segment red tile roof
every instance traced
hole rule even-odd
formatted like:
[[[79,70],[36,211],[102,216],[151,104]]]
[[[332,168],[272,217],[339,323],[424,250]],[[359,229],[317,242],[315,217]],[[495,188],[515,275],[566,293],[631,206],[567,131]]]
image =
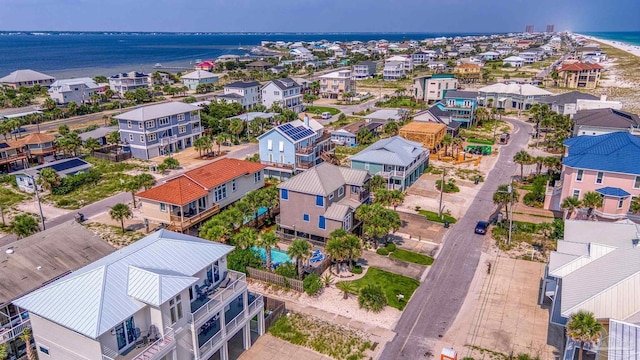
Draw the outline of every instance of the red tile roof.
[[[570,71],[579,71],[590,70],[603,69],[603,67],[598,64],[589,64],[580,62],[576,62],[576,63],[567,64],[563,65],[561,69],[557,72]]]
[[[224,158],[220,160],[186,172],[185,175],[200,184],[209,189],[213,188],[240,176],[254,173],[267,167],[259,163],[227,158]]]
[[[241,160],[225,158],[189,171],[180,176],[165,183],[137,194],[138,197],[161,202],[178,205],[185,205],[208,194],[210,190],[235,178],[257,172],[265,168],[262,164]]]
[[[51,135],[40,133],[32,133],[23,138],[18,141],[20,141],[25,144],[40,144],[48,142],[52,142],[55,141],[55,137]]]
[[[196,200],[208,194],[208,190],[199,184],[185,176],[181,176],[165,183],[137,194],[138,197],[176,205],[184,205]]]

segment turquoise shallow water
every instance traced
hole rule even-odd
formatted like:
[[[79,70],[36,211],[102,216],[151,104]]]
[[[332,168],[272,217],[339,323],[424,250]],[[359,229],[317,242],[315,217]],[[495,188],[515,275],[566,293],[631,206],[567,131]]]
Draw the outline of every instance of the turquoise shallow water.
[[[578,33],[607,40],[617,41],[627,43],[627,44],[640,46],[640,31],[636,31],[634,32],[578,32]]]

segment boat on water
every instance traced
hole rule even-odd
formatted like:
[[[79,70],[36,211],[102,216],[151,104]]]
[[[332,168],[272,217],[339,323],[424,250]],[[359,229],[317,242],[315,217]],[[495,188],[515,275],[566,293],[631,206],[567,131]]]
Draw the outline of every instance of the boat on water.
[[[152,67],[155,68],[162,68],[162,64],[158,63],[157,63]]]

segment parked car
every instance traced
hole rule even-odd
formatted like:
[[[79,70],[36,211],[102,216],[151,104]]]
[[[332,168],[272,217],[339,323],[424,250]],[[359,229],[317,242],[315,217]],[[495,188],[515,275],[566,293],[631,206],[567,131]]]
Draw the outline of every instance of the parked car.
[[[26,132],[26,129],[20,127],[20,128],[15,129],[11,131],[11,134],[17,134],[21,133]]]
[[[479,221],[476,225],[474,233],[477,234],[485,235],[487,231],[489,223],[485,221]]]
[[[330,119],[332,116],[330,112],[323,112],[321,116],[322,116],[322,119],[327,120],[325,119]]]

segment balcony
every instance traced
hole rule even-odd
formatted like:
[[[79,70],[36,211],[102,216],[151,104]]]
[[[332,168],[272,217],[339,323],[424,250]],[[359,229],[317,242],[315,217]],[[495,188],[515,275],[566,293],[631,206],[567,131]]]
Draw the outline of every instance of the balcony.
[[[125,354],[120,355],[115,350],[105,347],[102,348],[103,353],[102,360],[158,360],[162,359],[173,350],[176,348],[175,331],[171,328],[167,328],[162,336],[158,339],[154,341],[149,345],[145,344],[146,340],[142,341],[140,346],[136,346]]]
[[[21,153],[17,154],[7,156],[1,157],[0,158],[0,165],[25,160],[28,156],[24,153]]]
[[[203,130],[203,128],[201,127],[193,127],[192,130],[192,134],[198,134],[202,132]]]
[[[229,270],[228,270],[227,275],[231,281],[225,288],[218,287],[212,294],[207,296],[205,302],[200,304],[196,300],[192,304],[192,317],[191,322],[196,327],[222,310],[229,300],[236,297],[247,288],[246,278],[245,274]]]
[[[266,161],[261,161],[261,164],[265,165],[269,167],[286,169],[293,170],[295,165],[291,164],[279,163]]]
[[[24,328],[30,328],[30,321],[27,317],[24,321],[10,328],[11,324],[7,324],[5,329],[5,327],[0,328],[0,344],[9,342],[23,334]]]
[[[176,214],[171,214],[170,219],[171,223],[167,229],[175,231],[183,231],[201,222],[218,213],[220,209],[218,204],[214,204],[210,209],[203,210],[196,214],[190,215],[185,213],[181,216]]]
[[[28,149],[29,153],[33,156],[43,155],[47,155],[55,152],[56,151],[56,147],[52,145],[52,146],[41,147],[35,148],[30,148]]]

